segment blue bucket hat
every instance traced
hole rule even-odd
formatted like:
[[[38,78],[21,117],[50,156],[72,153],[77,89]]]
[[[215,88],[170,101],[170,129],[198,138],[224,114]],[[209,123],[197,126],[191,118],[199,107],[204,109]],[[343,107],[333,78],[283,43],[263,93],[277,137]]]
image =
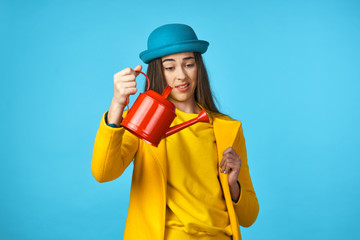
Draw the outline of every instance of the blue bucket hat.
[[[205,53],[209,45],[209,42],[198,39],[194,31],[190,26],[183,24],[168,24],[159,27],[152,31],[148,39],[147,45],[148,49],[140,53],[140,57],[143,62],[148,63],[152,60],[160,57],[182,52],[196,52]]]

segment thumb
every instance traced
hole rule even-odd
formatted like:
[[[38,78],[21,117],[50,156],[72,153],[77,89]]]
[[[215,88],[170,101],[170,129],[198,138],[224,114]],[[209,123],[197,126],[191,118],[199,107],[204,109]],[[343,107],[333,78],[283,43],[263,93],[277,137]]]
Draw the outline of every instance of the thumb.
[[[136,74],[137,77],[140,73],[138,72],[142,70],[142,65],[137,65],[134,69],[134,71],[137,71]]]

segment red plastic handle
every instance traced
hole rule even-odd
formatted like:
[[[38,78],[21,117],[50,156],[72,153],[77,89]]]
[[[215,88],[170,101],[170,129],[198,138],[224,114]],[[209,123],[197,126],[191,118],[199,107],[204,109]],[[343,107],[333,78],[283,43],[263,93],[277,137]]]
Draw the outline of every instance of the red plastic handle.
[[[147,75],[143,72],[139,70],[135,70],[135,72],[137,72],[143,74],[146,78],[148,85],[147,92],[149,90],[150,86],[150,81]],[[128,106],[129,102],[129,96],[127,99],[127,110],[129,110],[129,104]]]
[[[142,74],[146,77],[148,85],[147,91],[148,89],[149,91],[150,85],[150,81],[147,75],[143,72],[139,70],[136,70],[134,71]]]

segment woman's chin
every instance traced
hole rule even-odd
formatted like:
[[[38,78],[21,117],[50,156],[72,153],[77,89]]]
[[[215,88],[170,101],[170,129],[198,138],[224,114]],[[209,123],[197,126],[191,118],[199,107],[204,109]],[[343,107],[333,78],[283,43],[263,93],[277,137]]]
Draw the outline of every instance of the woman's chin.
[[[180,102],[184,103],[187,102],[192,103],[190,102],[195,101],[195,99],[192,95],[192,97],[184,96],[170,96],[170,101],[173,100],[175,102]]]

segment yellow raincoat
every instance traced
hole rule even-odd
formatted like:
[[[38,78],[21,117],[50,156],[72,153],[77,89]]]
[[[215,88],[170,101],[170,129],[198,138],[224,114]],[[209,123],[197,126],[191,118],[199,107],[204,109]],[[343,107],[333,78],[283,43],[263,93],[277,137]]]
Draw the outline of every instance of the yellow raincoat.
[[[140,140],[123,128],[113,128],[106,125],[104,114],[97,133],[95,141],[91,166],[93,175],[98,182],[106,182],[119,178],[134,158],[134,165],[129,206],[124,235],[125,240],[141,239],[159,240],[164,239],[166,206],[167,172],[167,155],[172,153],[166,153],[166,140],[162,140],[157,148]],[[255,221],[259,211],[259,204],[251,181],[247,159],[246,149],[241,122],[232,119],[226,116],[212,116],[214,132],[217,144],[218,154],[218,165],[221,161],[223,152],[229,147],[233,147],[241,159],[242,163],[238,180],[241,186],[240,198],[235,204],[232,200],[228,183],[228,175],[220,172],[219,167],[219,177],[229,215],[233,236],[233,240],[240,240],[241,238],[239,225],[243,227],[250,227]]]

